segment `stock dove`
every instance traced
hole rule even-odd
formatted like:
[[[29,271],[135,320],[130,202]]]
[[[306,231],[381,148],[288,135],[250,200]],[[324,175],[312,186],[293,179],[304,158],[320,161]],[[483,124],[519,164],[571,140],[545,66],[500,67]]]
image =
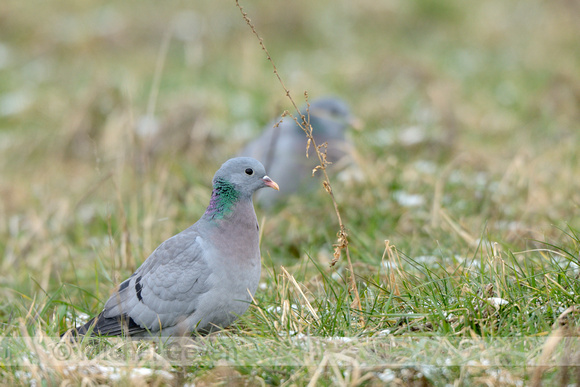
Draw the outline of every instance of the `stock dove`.
[[[285,195],[291,194],[308,186],[311,181],[312,171],[319,162],[313,148],[309,148],[309,158],[305,157],[307,139],[305,134],[292,117],[288,116],[283,118],[278,125],[271,124],[260,136],[249,143],[243,148],[239,155],[252,157],[260,160],[271,174],[275,176]],[[308,110],[314,138],[318,146],[328,142],[328,150],[327,157],[328,161],[335,163],[347,154],[347,144],[345,136],[345,129],[349,126],[357,127],[359,125],[356,119],[352,116],[346,103],[339,99],[330,97],[313,100]],[[266,190],[256,194],[256,201],[266,207],[271,207],[284,197],[281,195],[271,195]],[[308,119],[307,106],[302,106],[299,111]]]
[[[259,229],[252,199],[254,192],[267,186],[279,190],[278,185],[266,175],[264,166],[257,160],[247,157],[232,158],[224,163],[213,178],[213,189],[209,205],[201,218],[193,225],[162,243],[129,278],[122,283],[105,304],[103,311],[96,317],[72,331],[72,335],[89,333],[107,336],[128,335],[133,337],[186,335],[193,332],[206,333],[228,326],[246,311],[259,283],[261,268],[261,260],[259,248]]]

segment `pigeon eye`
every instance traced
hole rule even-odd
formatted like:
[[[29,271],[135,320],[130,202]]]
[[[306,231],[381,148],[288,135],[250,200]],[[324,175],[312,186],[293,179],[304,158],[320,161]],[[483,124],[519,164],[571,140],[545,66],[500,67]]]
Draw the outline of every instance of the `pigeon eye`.
[[[246,174],[251,176],[251,174],[252,176],[254,172],[253,169],[249,168],[245,169],[245,172]]]

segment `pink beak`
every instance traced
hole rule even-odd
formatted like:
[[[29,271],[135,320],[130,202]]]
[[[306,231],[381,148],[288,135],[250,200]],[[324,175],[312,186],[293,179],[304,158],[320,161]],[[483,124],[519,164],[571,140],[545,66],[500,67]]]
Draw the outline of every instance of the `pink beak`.
[[[276,190],[279,190],[279,185],[266,175],[261,179],[264,181],[265,185],[272,188]]]

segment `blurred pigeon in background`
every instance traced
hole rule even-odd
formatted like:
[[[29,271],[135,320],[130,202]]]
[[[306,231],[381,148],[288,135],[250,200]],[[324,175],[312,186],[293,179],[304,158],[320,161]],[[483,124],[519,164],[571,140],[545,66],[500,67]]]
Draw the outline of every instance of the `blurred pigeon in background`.
[[[157,335],[164,336],[185,335],[193,332],[206,333],[228,326],[246,311],[257,288],[260,279],[261,265],[258,224],[252,201],[254,192],[267,186],[278,190],[278,185],[266,175],[263,165],[255,159],[242,157],[227,160],[216,173],[213,179],[213,190],[210,203],[202,217],[192,226],[162,243],[132,275],[120,285],[106,303],[102,312],[84,325],[73,330],[71,334],[115,336],[121,335],[140,336]]]
[[[265,191],[259,192],[256,196],[256,201],[267,207],[271,207],[281,200],[284,196],[313,185],[316,180],[312,179],[312,170],[320,163],[312,146],[309,150],[309,158],[305,157],[307,141],[305,133],[296,123],[292,117],[286,116],[278,125],[271,123],[260,136],[247,144],[238,155],[252,157],[261,161],[269,172],[275,176],[281,187],[284,195],[271,195]],[[348,145],[345,135],[346,128],[351,126],[359,130],[360,124],[351,113],[346,103],[338,98],[326,97],[312,101],[307,111],[307,105],[301,106],[300,111],[307,119],[309,115],[315,141],[318,146],[328,142],[327,160],[333,163],[339,162],[348,152]]]

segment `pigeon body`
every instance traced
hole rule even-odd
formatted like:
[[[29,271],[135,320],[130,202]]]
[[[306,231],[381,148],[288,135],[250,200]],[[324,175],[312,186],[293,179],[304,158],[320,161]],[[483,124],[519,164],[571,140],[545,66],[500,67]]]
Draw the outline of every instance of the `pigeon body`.
[[[306,187],[311,180],[312,170],[319,162],[313,148],[309,148],[309,158],[305,157],[307,139],[303,131],[290,116],[284,118],[277,126],[273,123],[257,138],[246,145],[238,155],[252,157],[261,161],[270,173],[275,176],[285,194],[290,194]],[[347,145],[345,137],[345,129],[349,126],[356,125],[347,105],[340,99],[327,97],[315,100],[311,103],[308,111],[315,141],[319,145],[328,142],[327,160],[335,163],[347,154]],[[262,205],[269,207],[277,203],[284,196],[280,195],[272,195],[265,190],[256,194],[256,200]],[[302,106],[299,111],[308,119],[307,106]]]
[[[206,333],[228,326],[246,311],[259,283],[261,267],[258,224],[252,201],[252,193],[266,186],[278,190],[278,185],[268,177],[262,164],[256,160],[248,157],[240,157],[229,160],[220,167],[213,179],[213,189],[209,205],[201,218],[189,228],[163,242],[131,276],[123,282],[106,303],[103,310],[98,316],[75,330],[80,335],[88,334],[111,336],[122,335],[139,336],[158,335],[162,336],[185,335],[193,332]]]

